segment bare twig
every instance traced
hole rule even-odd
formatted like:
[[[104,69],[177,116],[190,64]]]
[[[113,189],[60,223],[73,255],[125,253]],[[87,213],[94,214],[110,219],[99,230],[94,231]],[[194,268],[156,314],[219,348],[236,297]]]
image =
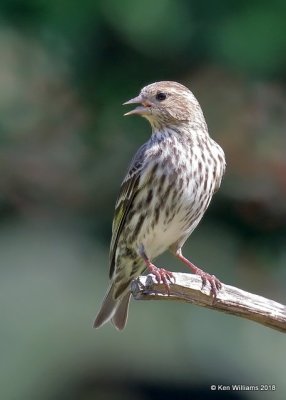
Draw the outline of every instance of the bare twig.
[[[154,275],[141,276],[132,282],[131,289],[134,298],[138,300],[169,300],[187,302],[215,310],[221,311],[248,319],[277,330],[286,333],[286,306],[258,295],[247,292],[235,287],[223,284],[215,299],[211,296],[209,284],[202,288],[202,281],[200,277],[194,274],[174,273],[175,283],[170,284],[169,294],[164,284],[158,284]]]

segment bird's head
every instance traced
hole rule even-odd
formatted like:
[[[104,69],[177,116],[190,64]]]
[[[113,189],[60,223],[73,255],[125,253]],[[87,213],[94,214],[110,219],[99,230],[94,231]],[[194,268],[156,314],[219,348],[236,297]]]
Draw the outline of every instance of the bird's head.
[[[144,117],[148,119],[153,127],[183,122],[194,121],[199,116],[203,118],[201,109],[197,100],[190,90],[181,84],[170,81],[163,81],[151,84],[143,88],[138,96],[124,103],[124,105],[133,104],[140,104],[136,108],[123,115],[131,115],[136,114]]]

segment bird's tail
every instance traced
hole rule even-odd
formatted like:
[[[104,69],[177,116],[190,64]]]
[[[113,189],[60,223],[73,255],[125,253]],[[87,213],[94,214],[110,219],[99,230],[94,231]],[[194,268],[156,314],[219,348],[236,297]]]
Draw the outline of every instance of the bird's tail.
[[[128,313],[128,308],[131,294],[130,291],[115,300],[114,297],[115,288],[113,283],[108,290],[106,294],[99,312],[94,322],[94,327],[98,328],[106,323],[111,320],[111,321],[118,330],[123,330],[126,324]]]

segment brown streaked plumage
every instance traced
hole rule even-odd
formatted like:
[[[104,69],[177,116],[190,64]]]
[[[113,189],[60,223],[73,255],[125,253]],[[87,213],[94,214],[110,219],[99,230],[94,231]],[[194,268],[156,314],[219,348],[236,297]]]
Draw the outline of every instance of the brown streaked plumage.
[[[134,109],[124,115],[136,114],[145,117],[151,124],[152,134],[149,140],[139,148],[131,163],[123,183],[116,203],[110,250],[110,274],[111,284],[93,326],[98,327],[111,320],[117,329],[122,330],[126,324],[130,294],[130,282],[148,268],[150,272],[154,273],[158,281],[162,281],[168,286],[172,279],[172,273],[158,268],[152,263],[153,259],[168,249],[177,257],[191,268],[193,272],[201,276],[203,285],[209,282],[212,294],[215,296],[221,285],[217,278],[199,269],[183,256],[181,249],[187,239],[199,223],[213,196],[220,186],[225,169],[225,160],[224,153],[220,146],[210,138],[201,107],[191,91],[177,82],[165,81],[151,84],[143,88],[138,96],[124,104],[140,104]]]

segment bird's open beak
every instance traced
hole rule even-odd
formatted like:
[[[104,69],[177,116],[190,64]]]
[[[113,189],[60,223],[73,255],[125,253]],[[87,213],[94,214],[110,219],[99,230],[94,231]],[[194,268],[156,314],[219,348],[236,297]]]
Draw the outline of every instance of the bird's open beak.
[[[149,113],[150,113],[150,107],[153,105],[141,95],[138,96],[124,103],[123,104],[123,105],[134,104],[142,104],[138,106],[135,109],[128,112],[123,115],[125,116],[131,115],[135,114],[140,115],[145,115]]]

